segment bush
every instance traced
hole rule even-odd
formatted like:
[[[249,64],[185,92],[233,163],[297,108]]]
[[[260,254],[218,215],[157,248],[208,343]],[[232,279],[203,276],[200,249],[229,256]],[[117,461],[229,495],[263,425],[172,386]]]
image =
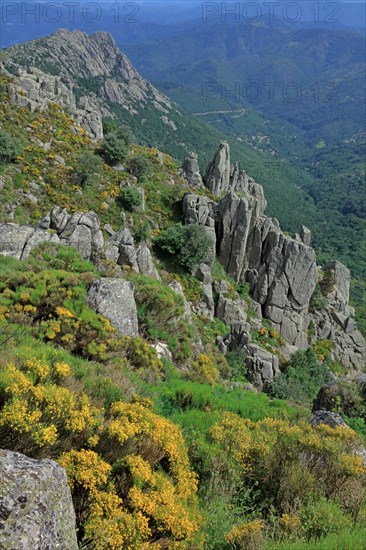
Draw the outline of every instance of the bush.
[[[19,141],[3,130],[0,129],[0,161],[6,162],[10,162],[14,161],[17,156],[21,154],[23,148]]]
[[[101,144],[100,148],[100,152],[103,157],[108,164],[113,165],[123,161],[127,158],[128,154],[128,147],[125,141],[119,138],[117,132],[113,132],[106,135]]]
[[[165,230],[157,239],[157,244],[161,250],[171,255],[176,257],[177,262],[183,267],[192,270],[202,263],[211,263],[213,259],[212,246],[212,241],[202,226],[198,224],[184,226],[180,224],[176,225]]]
[[[102,159],[99,156],[95,155],[93,151],[86,149],[79,153],[76,160],[75,169],[76,172],[80,178],[80,182],[82,186],[85,186],[93,175],[100,173],[103,165]]]
[[[119,198],[119,200],[125,208],[131,211],[138,207],[142,205],[143,199],[141,193],[138,189],[131,187],[124,187],[121,191]]]
[[[150,164],[146,158],[142,155],[138,155],[129,159],[128,168],[129,172],[139,180],[144,176],[148,174],[150,168]]]
[[[330,374],[326,365],[318,362],[315,352],[310,347],[305,351],[297,351],[285,366],[283,371],[273,382],[267,391],[271,396],[282,399],[290,399],[302,402],[309,403],[315,398],[320,387],[330,379]]]

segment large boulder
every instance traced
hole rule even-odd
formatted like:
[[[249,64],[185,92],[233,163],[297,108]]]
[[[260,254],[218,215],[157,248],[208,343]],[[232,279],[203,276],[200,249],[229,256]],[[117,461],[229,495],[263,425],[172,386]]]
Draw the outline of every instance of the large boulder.
[[[77,550],[78,546],[76,535],[75,516],[70,489],[68,485],[65,470],[52,460],[37,460],[31,459],[19,453],[6,450],[0,450],[0,526],[1,540],[0,547],[4,549],[29,550],[44,550],[48,549]]]
[[[137,311],[132,283],[121,279],[103,278],[93,281],[87,293],[87,300],[89,305],[97,312],[105,316],[118,331],[123,336],[138,336],[138,326]]]

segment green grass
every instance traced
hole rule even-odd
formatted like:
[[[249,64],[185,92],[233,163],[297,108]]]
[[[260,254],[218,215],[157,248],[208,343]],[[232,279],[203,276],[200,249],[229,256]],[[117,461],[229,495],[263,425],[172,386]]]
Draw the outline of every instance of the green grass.
[[[320,541],[313,540],[309,541],[300,541],[276,543],[272,541],[268,541],[265,545],[263,550],[334,550],[364,550],[366,546],[366,527],[355,526],[352,530],[348,530],[338,533],[334,533],[330,534]]]

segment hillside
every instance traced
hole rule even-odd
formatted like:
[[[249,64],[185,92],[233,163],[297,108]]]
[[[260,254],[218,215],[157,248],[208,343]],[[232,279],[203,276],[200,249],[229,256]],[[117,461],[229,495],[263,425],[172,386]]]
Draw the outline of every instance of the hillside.
[[[239,546],[260,549],[329,545],[340,542],[357,548],[365,536],[364,465],[365,428],[363,383],[366,344],[354,322],[354,310],[349,304],[350,272],[336,260],[320,269],[311,245],[311,231],[303,225],[294,239],[282,231],[278,221],[267,216],[263,188],[236,164],[235,151],[223,141],[203,173],[193,152],[181,164],[161,150],[135,144],[130,130],[109,119],[101,121],[99,108],[83,103],[77,105],[62,81],[43,76],[41,72],[1,75],[0,146],[0,201],[1,207],[0,244],[0,442],[0,470],[9,480],[10,465],[25,464],[17,478],[34,487],[34,469],[48,466],[61,480],[63,469],[39,459],[55,459],[66,471],[73,501],[72,511],[64,485],[59,503],[49,494],[54,484],[42,482],[40,498],[26,494],[35,512],[48,500],[46,540],[54,527],[59,544],[104,549],[179,548],[233,549]],[[14,480],[3,488],[7,505],[0,524],[8,544],[33,546],[44,516],[16,504]],[[63,525],[76,523],[77,531],[65,533],[54,525],[61,516]],[[96,140],[91,132],[102,129],[103,139]],[[6,459],[10,450],[36,460],[17,455]]]

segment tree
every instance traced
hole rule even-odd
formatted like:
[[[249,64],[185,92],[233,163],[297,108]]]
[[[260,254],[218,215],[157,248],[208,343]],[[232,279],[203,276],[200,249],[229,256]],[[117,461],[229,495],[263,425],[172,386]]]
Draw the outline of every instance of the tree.
[[[103,164],[102,159],[98,156],[94,154],[94,152],[88,149],[86,149],[80,152],[77,157],[76,162],[75,170],[80,178],[80,182],[83,187],[85,186],[93,175],[100,173]]]
[[[23,148],[21,144],[17,139],[13,137],[8,133],[0,129],[0,161],[7,162],[12,162],[17,156],[21,154]]]
[[[150,168],[150,164],[148,160],[144,156],[140,155],[135,155],[137,156],[130,158],[128,164],[128,168],[129,172],[133,175],[139,180],[144,176],[148,174]]]
[[[120,199],[122,205],[126,208],[131,211],[141,205],[143,200],[141,192],[137,189],[132,187],[125,187],[121,190]]]
[[[212,240],[207,234],[203,226],[195,224],[184,226],[180,224],[176,225],[164,231],[157,239],[157,245],[165,252],[176,257],[179,264],[189,270],[193,270],[201,263],[211,263],[213,259],[212,244]]]
[[[128,154],[128,148],[124,140],[120,139],[115,131],[106,135],[101,144],[100,151],[103,157],[109,165],[113,165],[123,161],[127,158]]]

